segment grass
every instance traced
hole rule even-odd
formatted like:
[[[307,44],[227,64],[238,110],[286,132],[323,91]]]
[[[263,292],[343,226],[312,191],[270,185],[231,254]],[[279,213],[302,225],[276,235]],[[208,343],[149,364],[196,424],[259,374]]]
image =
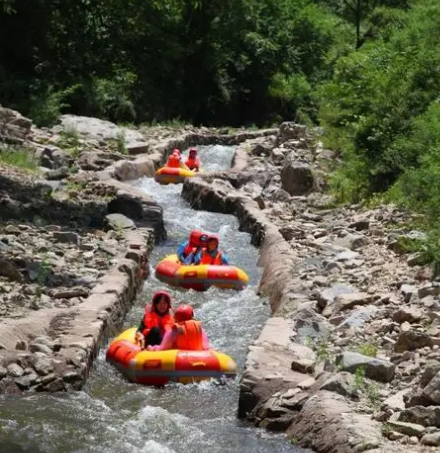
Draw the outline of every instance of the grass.
[[[378,349],[375,345],[367,343],[365,344],[363,344],[358,347],[358,352],[363,355],[370,357],[376,357],[377,355]]]
[[[0,162],[14,167],[19,168],[28,172],[38,172],[38,164],[36,159],[34,155],[31,151],[26,149],[16,150],[9,148],[0,149]]]

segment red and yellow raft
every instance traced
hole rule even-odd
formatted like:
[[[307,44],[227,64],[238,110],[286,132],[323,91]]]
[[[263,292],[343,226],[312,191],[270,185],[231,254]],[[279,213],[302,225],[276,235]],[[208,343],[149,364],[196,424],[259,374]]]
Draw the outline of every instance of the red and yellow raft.
[[[165,257],[156,267],[155,275],[158,279],[171,285],[199,291],[205,291],[214,286],[225,289],[243,290],[249,281],[248,275],[242,270],[234,266],[220,265],[182,265],[176,254]]]
[[[237,366],[234,360],[227,355],[213,350],[195,351],[176,350],[158,351],[142,350],[134,341],[136,328],[130,328],[119,335],[110,345],[106,354],[106,360],[114,365],[129,381],[141,384],[154,386],[163,385],[169,382],[190,383],[214,378],[235,377],[237,372]]]
[[[181,168],[169,167],[164,166],[158,169],[155,173],[154,180],[160,184],[174,184],[183,183],[186,178],[191,177],[197,174],[197,172]]]

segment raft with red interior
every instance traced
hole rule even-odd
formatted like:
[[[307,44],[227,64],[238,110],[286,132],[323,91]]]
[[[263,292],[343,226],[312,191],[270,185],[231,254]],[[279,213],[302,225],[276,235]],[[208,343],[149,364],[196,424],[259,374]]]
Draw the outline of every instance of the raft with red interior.
[[[110,345],[106,354],[106,360],[114,365],[129,381],[146,385],[163,385],[169,382],[191,383],[214,378],[235,377],[237,372],[237,366],[234,360],[225,354],[214,350],[194,351],[175,350],[157,351],[142,350],[135,342],[136,328],[130,328],[119,335]]]
[[[158,279],[171,285],[193,290],[204,291],[213,286],[225,289],[243,290],[249,282],[249,277],[244,271],[234,266],[222,265],[182,265],[176,255],[170,255],[166,257],[157,265],[155,274]]]
[[[181,168],[173,167],[167,167],[165,166],[158,169],[155,173],[154,180],[160,184],[174,184],[183,183],[186,178],[191,177],[197,174],[197,172]]]

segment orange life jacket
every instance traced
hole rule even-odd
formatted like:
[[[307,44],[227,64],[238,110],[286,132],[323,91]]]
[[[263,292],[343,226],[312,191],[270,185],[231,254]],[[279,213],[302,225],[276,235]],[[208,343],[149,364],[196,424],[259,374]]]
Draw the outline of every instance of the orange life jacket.
[[[200,161],[198,157],[192,158],[190,157],[189,156],[185,162],[185,165],[191,170],[196,169],[198,170],[200,166]]]
[[[188,321],[180,322],[175,325],[177,332],[176,349],[183,350],[203,350],[203,341],[201,321],[190,320]]]
[[[218,251],[214,258],[211,256],[205,248],[202,253],[200,264],[217,265],[221,265],[222,261],[221,262],[222,255],[220,251]]]
[[[167,314],[160,316],[150,307],[148,307],[145,312],[143,321],[145,328],[142,333],[145,337],[153,327],[158,327],[163,335],[166,331],[171,329],[174,324],[174,320],[172,314]]]
[[[181,164],[179,157],[178,157],[174,155],[170,155],[168,158],[166,166],[169,167],[176,168],[180,168]]]

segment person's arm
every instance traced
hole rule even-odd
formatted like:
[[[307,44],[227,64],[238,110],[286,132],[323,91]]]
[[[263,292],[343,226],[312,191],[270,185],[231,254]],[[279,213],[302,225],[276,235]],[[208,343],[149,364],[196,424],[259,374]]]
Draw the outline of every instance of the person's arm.
[[[223,251],[221,254],[221,263],[224,265],[229,265],[229,261],[225,253]]]
[[[185,259],[184,254],[185,249],[188,243],[188,241],[186,241],[179,245],[179,246],[177,250],[177,255],[180,261],[183,262],[184,262]]]
[[[197,252],[195,256],[194,255],[193,264],[198,265],[201,261],[202,255],[202,251],[198,251],[200,252]]]
[[[202,327],[202,341],[203,349],[206,350],[210,349],[209,340],[207,335],[204,329]]]
[[[172,349],[174,348],[175,338],[177,334],[177,332],[175,329],[171,329],[166,332],[163,337],[162,341],[160,345],[152,346],[148,346],[148,350],[157,351],[167,350]]]

